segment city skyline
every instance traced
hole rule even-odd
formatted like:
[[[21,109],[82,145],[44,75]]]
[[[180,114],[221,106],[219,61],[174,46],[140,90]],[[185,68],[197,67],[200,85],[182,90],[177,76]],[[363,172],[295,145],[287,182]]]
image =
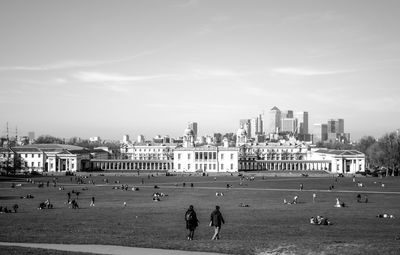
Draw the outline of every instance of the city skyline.
[[[326,122],[330,119],[345,119],[345,133],[351,133],[351,140],[357,140],[366,134],[379,137],[400,127],[400,103],[399,98],[400,36],[397,30],[400,18],[397,12],[400,6],[399,1],[336,1],[332,2],[310,1],[197,1],[193,0],[155,1],[71,1],[64,3],[49,1],[18,2],[20,1],[2,1],[0,12],[0,30],[2,37],[0,48],[0,102],[1,130],[4,134],[6,122],[10,123],[10,134],[17,126],[22,135],[34,130],[37,135],[47,134],[59,137],[77,137],[88,138],[94,136],[119,140],[125,133],[135,137],[140,134],[150,137],[161,135],[181,136],[189,122],[197,122],[199,135],[217,133],[236,132],[239,119],[252,119],[276,106],[283,110],[308,111],[310,125]]]

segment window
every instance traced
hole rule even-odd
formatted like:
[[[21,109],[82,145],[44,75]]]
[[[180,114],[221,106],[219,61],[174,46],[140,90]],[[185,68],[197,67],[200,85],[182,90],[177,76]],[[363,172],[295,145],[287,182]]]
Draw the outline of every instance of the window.
[[[202,160],[203,158],[203,153],[201,151],[199,154],[199,159]]]
[[[213,152],[213,159],[216,160],[217,159],[217,155],[216,152]]]
[[[178,160],[182,159],[181,158],[181,154],[179,152],[178,154]],[[180,169],[179,167],[178,169]]]
[[[224,164],[221,164],[221,170],[223,170],[224,166]]]
[[[181,164],[178,164],[178,168],[180,171],[181,167]],[[179,153],[178,155],[180,155]]]
[[[38,162],[38,167],[42,166],[40,164],[42,163]]]
[[[31,166],[34,167],[34,162],[31,162]]]
[[[340,169],[340,166],[338,164],[337,166],[337,171],[341,170]]]
[[[74,164],[72,162],[71,167],[73,170],[74,168]]]
[[[231,164],[230,167],[231,170],[233,170],[233,164]]]
[[[27,156],[29,155],[25,154],[25,158],[29,157]]]
[[[31,158],[34,158],[34,154],[30,155],[33,157]]]
[[[204,160],[207,160],[208,158],[208,153],[206,151],[204,154]]]
[[[359,171],[363,170],[362,169],[362,165],[359,165]]]
[[[216,170],[216,164],[213,164],[213,170]]]
[[[51,170],[53,167],[53,163],[51,163],[50,166]]]
[[[191,164],[188,164],[188,170],[190,170]]]
[[[224,158],[224,154],[221,153],[221,160],[225,159]]]
[[[231,157],[231,160],[233,160],[234,154],[232,152],[230,159]]]
[[[188,160],[190,160],[191,156],[190,152],[188,155]]]
[[[195,152],[195,160],[198,160],[199,156],[198,157],[198,152]],[[197,167],[196,166],[196,168],[197,168]]]
[[[198,164],[195,164],[195,169],[198,169]]]

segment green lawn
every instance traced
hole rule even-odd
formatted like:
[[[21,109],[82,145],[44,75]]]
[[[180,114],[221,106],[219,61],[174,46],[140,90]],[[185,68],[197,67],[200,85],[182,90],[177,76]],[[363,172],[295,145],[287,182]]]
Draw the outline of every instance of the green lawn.
[[[156,176],[148,179],[147,175],[141,176],[120,176],[115,174],[108,176],[96,176],[85,179],[85,183],[91,178],[97,184],[78,185],[68,177],[58,177],[59,185],[64,185],[65,191],[51,186],[52,177],[35,177],[35,181],[50,181],[50,187],[38,188],[36,184],[26,183],[25,179],[17,180],[3,179],[0,183],[0,206],[11,206],[16,203],[19,205],[19,213],[0,214],[0,241],[93,244],[103,244],[187,250],[209,251],[233,254],[400,254],[400,211],[400,178],[390,177],[382,179],[361,177],[356,179],[366,184],[363,188],[356,187],[351,178],[340,178],[322,177],[303,178],[299,177],[258,177],[253,181],[246,180],[240,187],[238,177],[226,176],[208,177],[182,176]],[[184,214],[189,204],[193,204],[201,223],[196,232],[194,241],[186,240]],[[226,223],[222,228],[220,241],[210,241],[214,229],[208,227],[209,216],[216,204],[220,205]],[[77,210],[70,209],[65,203],[68,191],[80,190],[78,202],[81,209]],[[334,223],[330,226],[309,225],[309,217],[322,214]],[[48,210],[40,210],[36,209],[41,201],[49,199],[56,208]],[[169,194],[159,202],[152,202],[152,193],[157,191]],[[295,194],[299,196],[300,203],[295,205],[282,204],[284,198],[291,200]],[[356,203],[357,193],[364,195],[368,194],[369,203]],[[348,206],[344,208],[334,208],[336,197],[340,197]],[[382,213],[394,214],[396,219],[383,219],[374,217]],[[123,184],[129,184],[129,191],[115,190],[111,187]],[[89,207],[91,196],[96,196],[96,207]],[[11,188],[11,182],[22,183],[23,187]],[[35,199],[19,199],[29,193],[33,194]],[[317,203],[312,203],[312,193],[317,193]],[[327,189],[332,183],[336,187],[331,192]],[[140,187],[140,191],[131,191],[132,186]],[[249,204],[249,207],[238,207],[239,203]],[[223,192],[224,196],[216,197],[215,192]],[[109,179],[109,185],[103,183],[104,177]],[[299,190],[300,183],[304,185],[304,191]],[[232,189],[226,189],[227,184],[233,185]],[[385,182],[385,188],[381,187],[380,182]],[[154,189],[154,185],[158,185],[161,189]],[[194,183],[194,188],[190,188],[190,183]],[[181,186],[184,181],[187,187]],[[89,190],[81,190],[85,186]],[[121,184],[114,184],[118,180]],[[123,202],[128,203],[125,208]],[[145,183],[141,184],[142,177]]]

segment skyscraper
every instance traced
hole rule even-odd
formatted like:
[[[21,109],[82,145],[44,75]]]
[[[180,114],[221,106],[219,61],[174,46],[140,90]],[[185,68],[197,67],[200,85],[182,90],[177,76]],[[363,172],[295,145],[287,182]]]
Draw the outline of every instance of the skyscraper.
[[[261,114],[259,114],[259,116],[257,118],[257,126],[258,124],[257,133],[258,131],[257,135],[262,135],[263,133],[263,128],[264,130],[263,123],[263,119]]]
[[[313,127],[312,133],[313,137],[312,141],[314,145],[315,144],[319,142],[322,142],[327,141],[328,137],[328,125],[326,124],[314,124]]]
[[[244,129],[245,130],[247,134],[247,138],[251,137],[251,131],[252,133],[251,126],[251,120],[249,119],[241,119],[239,125],[239,127]]]
[[[270,133],[279,133],[280,129],[281,121],[281,111],[275,105],[272,109],[265,114],[264,123],[264,130],[266,135]]]
[[[295,119],[296,117],[298,121],[298,125],[297,132],[298,134],[303,135],[308,134],[309,130],[308,125],[308,118],[309,120],[308,112],[297,112],[295,115]]]
[[[281,121],[281,132],[285,132],[294,133],[297,131],[297,125],[298,127],[297,120],[298,119],[292,118],[282,118]]]
[[[255,138],[257,135],[259,131],[258,130],[258,118],[256,117],[257,118],[252,118],[250,121],[251,126],[250,131],[251,131],[250,136],[251,138]]]
[[[194,134],[194,140],[198,139],[197,138],[198,132],[198,123],[196,122],[190,122],[189,124],[189,128],[193,130]]]

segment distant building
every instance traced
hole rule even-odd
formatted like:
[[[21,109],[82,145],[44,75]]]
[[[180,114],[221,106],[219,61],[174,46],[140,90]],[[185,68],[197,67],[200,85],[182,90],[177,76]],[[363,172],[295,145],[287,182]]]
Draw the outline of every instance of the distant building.
[[[28,132],[29,141],[30,140],[32,141],[35,140],[35,132],[31,131],[32,132]]]
[[[179,172],[199,172],[203,173],[230,172],[238,172],[238,148],[234,147],[217,146],[209,145],[203,146],[186,148],[188,147],[179,147],[174,150],[174,171]]]
[[[281,111],[281,116],[282,120],[284,118],[292,118],[294,117],[293,112],[292,110],[284,110],[286,111]]]
[[[264,130],[266,135],[270,133],[278,133],[280,132],[281,118],[281,111],[275,105],[273,108],[264,115]]]
[[[125,134],[127,135],[124,135],[122,139],[122,143],[129,143],[130,142],[129,137],[129,135]]]
[[[189,124],[189,128],[193,130],[194,140],[196,140],[198,135],[198,123],[196,122],[190,122]]]
[[[281,121],[281,132],[285,132],[294,133],[297,131],[297,125],[298,127],[297,120],[298,119],[292,118],[282,118]]]
[[[138,135],[137,139],[137,143],[144,143],[145,141],[145,137],[142,135]]]
[[[297,130],[297,134],[302,135],[304,135],[309,134],[308,125],[309,118],[308,113],[309,112],[298,112],[295,114],[295,118],[297,118],[298,122]]]
[[[251,131],[252,133],[251,126],[251,119],[241,119],[239,123],[239,127],[244,128],[242,129],[246,130],[247,138],[250,138],[251,136]]]
[[[94,136],[96,137],[91,137],[89,138],[89,142],[94,142],[92,143],[97,142],[101,142],[101,138],[98,136]]]
[[[355,150],[333,150],[321,149],[317,149],[310,154],[310,159],[315,160],[326,160],[330,161],[330,172],[334,173],[353,174],[357,172],[365,172],[365,154]]]
[[[315,144],[319,142],[323,142],[327,141],[328,137],[328,131],[327,133],[328,128],[327,124],[314,124],[313,127],[312,133],[313,137],[312,142]]]
[[[252,118],[250,121],[250,134],[249,138],[255,138],[258,134],[259,133],[258,128],[258,118],[256,117],[257,118]]]
[[[263,119],[261,114],[259,114],[259,116],[257,118],[257,124],[258,126],[257,131],[258,133],[256,134],[261,135],[264,133]]]
[[[74,172],[89,169],[90,167],[90,152],[86,149],[82,147],[62,144],[35,144],[33,145],[28,145],[24,146],[12,147],[13,157],[21,161],[20,172],[29,172],[33,171],[42,172],[62,172],[69,171]]]

